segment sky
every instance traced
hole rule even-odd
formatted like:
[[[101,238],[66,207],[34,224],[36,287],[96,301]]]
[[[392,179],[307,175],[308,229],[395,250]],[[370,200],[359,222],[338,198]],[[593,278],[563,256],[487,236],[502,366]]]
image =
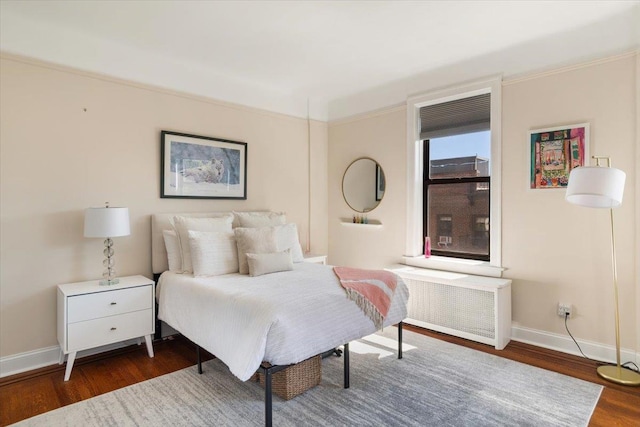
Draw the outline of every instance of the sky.
[[[483,132],[470,133],[448,137],[434,138],[430,140],[430,159],[434,160],[446,158],[452,158],[477,155],[484,158],[490,159],[490,131],[481,131]]]

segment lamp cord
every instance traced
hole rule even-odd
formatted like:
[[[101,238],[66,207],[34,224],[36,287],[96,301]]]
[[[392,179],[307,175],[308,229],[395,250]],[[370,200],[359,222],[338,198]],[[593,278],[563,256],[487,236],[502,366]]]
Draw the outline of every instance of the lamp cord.
[[[565,325],[565,329],[576,345],[578,349],[584,358],[588,360],[592,361],[600,365],[607,365],[607,363],[590,358],[585,355],[580,346],[569,330],[567,320],[568,322],[569,314],[565,313],[564,321]],[[640,370],[634,362],[630,361],[620,365],[622,367],[636,372],[640,372]],[[636,368],[631,367],[625,365],[632,365]]]
[[[565,313],[564,321],[565,325],[565,329],[576,345],[582,356],[588,360],[595,362],[599,364],[602,364],[602,362],[587,357],[576,340],[571,333],[568,327],[567,321],[569,317],[569,313]]]

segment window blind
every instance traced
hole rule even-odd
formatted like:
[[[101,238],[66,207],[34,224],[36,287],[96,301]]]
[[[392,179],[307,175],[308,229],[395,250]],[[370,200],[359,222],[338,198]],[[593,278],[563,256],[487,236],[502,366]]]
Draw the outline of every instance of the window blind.
[[[490,93],[488,93],[437,104],[431,105],[420,108],[420,124],[421,128],[420,135],[422,140],[488,130],[490,129]]]

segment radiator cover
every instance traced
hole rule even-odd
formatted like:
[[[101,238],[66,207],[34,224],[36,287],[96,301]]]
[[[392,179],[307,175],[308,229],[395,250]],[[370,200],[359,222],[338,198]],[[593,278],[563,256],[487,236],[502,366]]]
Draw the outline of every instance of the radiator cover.
[[[510,340],[511,324],[511,280],[494,278],[410,267],[388,268],[402,278],[409,288],[408,317],[404,320],[407,323],[491,345],[500,350],[504,348]]]

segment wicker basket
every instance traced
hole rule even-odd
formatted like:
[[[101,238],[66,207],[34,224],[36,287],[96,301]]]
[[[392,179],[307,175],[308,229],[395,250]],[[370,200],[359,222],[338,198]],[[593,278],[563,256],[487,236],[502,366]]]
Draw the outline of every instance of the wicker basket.
[[[272,375],[272,392],[278,396],[285,400],[289,400],[298,395],[319,384],[321,380],[321,356],[317,355],[299,363],[289,367]],[[265,382],[265,374],[259,371],[258,376],[259,383],[264,386]]]

